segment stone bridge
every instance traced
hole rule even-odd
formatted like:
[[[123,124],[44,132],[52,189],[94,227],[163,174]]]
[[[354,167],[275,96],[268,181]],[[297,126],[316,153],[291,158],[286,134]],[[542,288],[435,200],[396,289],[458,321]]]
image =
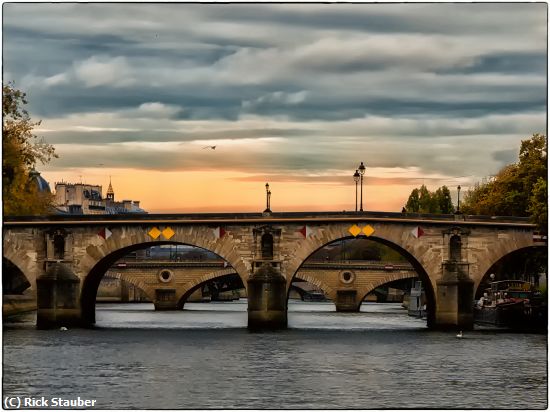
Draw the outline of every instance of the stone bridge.
[[[38,300],[37,327],[55,327],[61,324],[90,325],[95,322],[95,299],[99,282],[110,266],[130,252],[159,244],[184,244],[200,247],[215,253],[225,260],[240,277],[247,289],[248,301],[249,327],[286,327],[286,301],[292,280],[310,255],[327,244],[343,239],[366,237],[392,247],[407,258],[425,286],[428,304],[428,327],[470,329],[473,324],[472,304],[474,293],[491,266],[509,254],[522,249],[545,245],[534,240],[534,226],[525,219],[456,215],[427,215],[373,212],[315,213],[213,214],[118,216],[103,215],[6,218],[3,227],[3,257],[18,268],[37,292]],[[358,298],[344,285],[333,286],[349,304]],[[167,287],[158,298],[166,302],[176,301],[176,291]]]
[[[210,280],[217,279],[237,274],[235,270],[227,265],[223,260],[215,261],[167,261],[146,259],[142,260],[128,260],[117,261],[107,272],[108,276],[126,281],[141,289],[155,305],[156,309],[182,309],[186,300],[196,289]],[[334,302],[337,311],[359,311],[362,302],[366,296],[380,286],[393,281],[419,277],[411,264],[403,263],[368,261],[306,261],[300,268],[295,276],[295,280],[301,280],[309,282],[321,289],[328,298]],[[160,301],[158,297],[159,291],[173,289],[176,297],[171,301]]]

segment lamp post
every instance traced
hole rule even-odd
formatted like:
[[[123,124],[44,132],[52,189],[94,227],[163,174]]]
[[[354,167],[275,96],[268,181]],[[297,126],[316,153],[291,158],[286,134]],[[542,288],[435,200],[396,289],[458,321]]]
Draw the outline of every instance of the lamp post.
[[[271,213],[270,206],[270,200],[271,192],[269,188],[269,184],[267,182],[265,186],[266,188],[266,211],[265,209],[264,213]]]
[[[460,193],[461,187],[459,184],[457,188],[458,193],[457,208],[457,212],[455,213],[460,214]]]
[[[358,207],[358,183],[360,179],[360,175],[357,169],[356,170],[353,176],[353,177],[355,184],[355,210],[357,213]]]
[[[360,211],[363,211],[363,177],[365,173],[366,168],[362,161],[358,167],[358,171],[360,175],[361,194],[360,199]]]

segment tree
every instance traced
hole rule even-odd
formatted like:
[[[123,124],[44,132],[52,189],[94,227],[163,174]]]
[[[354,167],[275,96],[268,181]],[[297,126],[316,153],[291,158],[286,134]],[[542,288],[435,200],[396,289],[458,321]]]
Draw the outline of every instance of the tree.
[[[419,188],[419,213],[437,213],[434,209],[435,204],[432,200],[432,195],[424,184]]]
[[[530,139],[522,141],[519,154],[519,162],[504,166],[491,181],[479,184],[467,192],[461,205],[462,213],[473,214],[511,216],[528,216],[543,229],[547,227],[547,144],[546,137],[541,134],[534,134]]]
[[[33,215],[44,214],[48,212],[53,201],[52,195],[38,192],[37,188],[29,179],[29,173],[37,162],[46,163],[53,157],[57,157],[53,147],[33,134],[33,128],[41,123],[39,122],[33,123],[28,113],[23,107],[27,103],[25,94],[10,84],[3,86],[2,106],[3,112],[3,131],[2,142],[3,156],[2,160],[3,206],[5,215]]]
[[[440,213],[445,214],[450,214],[454,213],[454,207],[452,203],[450,190],[444,185],[436,190],[434,196],[436,202]]]
[[[429,191],[425,185],[422,185],[419,189],[415,188],[411,193],[405,206],[405,211],[413,213],[432,213],[437,214],[439,213],[450,214],[454,212],[454,207],[452,203],[451,196],[449,189],[445,186],[440,187],[434,192]]]
[[[419,195],[419,191],[416,187],[411,193],[405,206],[406,211],[409,212],[414,213],[418,213],[420,209]]]
[[[528,211],[532,218],[533,222],[537,224],[539,228],[543,229],[547,227],[548,221],[548,205],[547,198],[548,200],[547,181],[544,179],[539,177],[536,184],[533,187],[532,194],[529,200],[529,206]]]

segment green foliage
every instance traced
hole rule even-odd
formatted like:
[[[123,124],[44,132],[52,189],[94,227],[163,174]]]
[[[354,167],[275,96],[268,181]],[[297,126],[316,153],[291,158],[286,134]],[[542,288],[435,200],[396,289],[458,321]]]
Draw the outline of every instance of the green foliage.
[[[434,198],[440,213],[445,214],[450,214],[454,213],[454,207],[452,202],[451,195],[450,191],[447,186],[443,186],[438,188],[433,195]]]
[[[38,192],[37,188],[29,180],[29,172],[38,161],[44,164],[53,157],[57,157],[52,146],[37,138],[33,133],[33,128],[41,122],[32,122],[27,112],[23,107],[27,102],[25,94],[9,85],[3,85],[2,107],[3,113],[2,147],[3,153],[2,162],[3,206],[5,215],[35,215],[47,213],[52,203],[53,199],[51,195]]]
[[[502,259],[498,261],[487,271],[487,275],[491,273],[496,273],[496,280],[513,279],[519,279],[529,281],[531,276],[537,276],[538,274],[547,272],[548,252],[546,248],[528,248],[526,249],[521,249],[507,255]],[[487,277],[485,280],[488,281]]]
[[[447,214],[452,214],[454,210],[449,189],[445,186],[440,187],[434,192],[430,192],[424,184],[419,189],[415,188],[411,193],[405,206],[406,211],[412,213],[432,213],[436,214],[440,213]]]
[[[435,205],[436,204],[432,201],[432,197],[431,194],[428,190],[425,185],[422,185],[419,190],[419,211],[422,213],[435,213],[434,209]]]
[[[519,162],[505,166],[491,181],[484,183],[479,183],[472,189],[467,192],[461,205],[461,212],[470,214],[513,216],[531,216],[532,220],[542,228],[547,228],[547,144],[546,137],[541,134],[534,134],[531,139],[522,141],[519,156]]]
[[[536,183],[533,187],[531,196],[529,200],[529,204],[528,211],[532,219],[541,229],[547,227],[548,217],[548,201],[547,180],[539,177]]]
[[[419,191],[416,187],[411,193],[405,206],[406,211],[411,212],[415,212],[415,213],[419,212],[420,208],[419,193]]]

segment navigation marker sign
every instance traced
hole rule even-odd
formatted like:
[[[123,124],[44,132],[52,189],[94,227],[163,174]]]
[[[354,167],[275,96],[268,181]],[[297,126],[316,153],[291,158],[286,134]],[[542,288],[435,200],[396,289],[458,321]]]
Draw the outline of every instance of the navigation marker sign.
[[[216,239],[220,238],[224,236],[226,232],[222,227],[215,227],[217,228],[213,229],[213,232]]]
[[[170,227],[166,227],[161,233],[166,239],[170,239],[175,233]]]
[[[157,227],[153,227],[148,233],[152,238],[156,240],[161,234],[161,232]]]
[[[354,224],[347,230],[355,237],[360,236],[361,232],[366,236],[368,237],[372,235],[375,231],[375,229],[371,226],[369,224],[365,224],[362,228],[356,224]],[[361,222],[360,225],[364,225]]]
[[[355,237],[357,237],[361,232],[361,228],[355,224],[348,229],[348,231]]]
[[[305,226],[298,230],[304,237],[305,238],[306,238],[315,232],[314,231],[311,227],[310,227],[306,225]]]
[[[372,235],[375,231],[375,230],[372,226],[368,225],[365,225],[362,230],[364,234],[368,237]]]
[[[112,232],[107,228],[103,228],[98,232],[98,236],[99,236],[106,240],[107,239],[112,235]]]
[[[418,238],[424,235],[425,233],[423,229],[418,226],[411,231],[412,235],[416,238]]]

